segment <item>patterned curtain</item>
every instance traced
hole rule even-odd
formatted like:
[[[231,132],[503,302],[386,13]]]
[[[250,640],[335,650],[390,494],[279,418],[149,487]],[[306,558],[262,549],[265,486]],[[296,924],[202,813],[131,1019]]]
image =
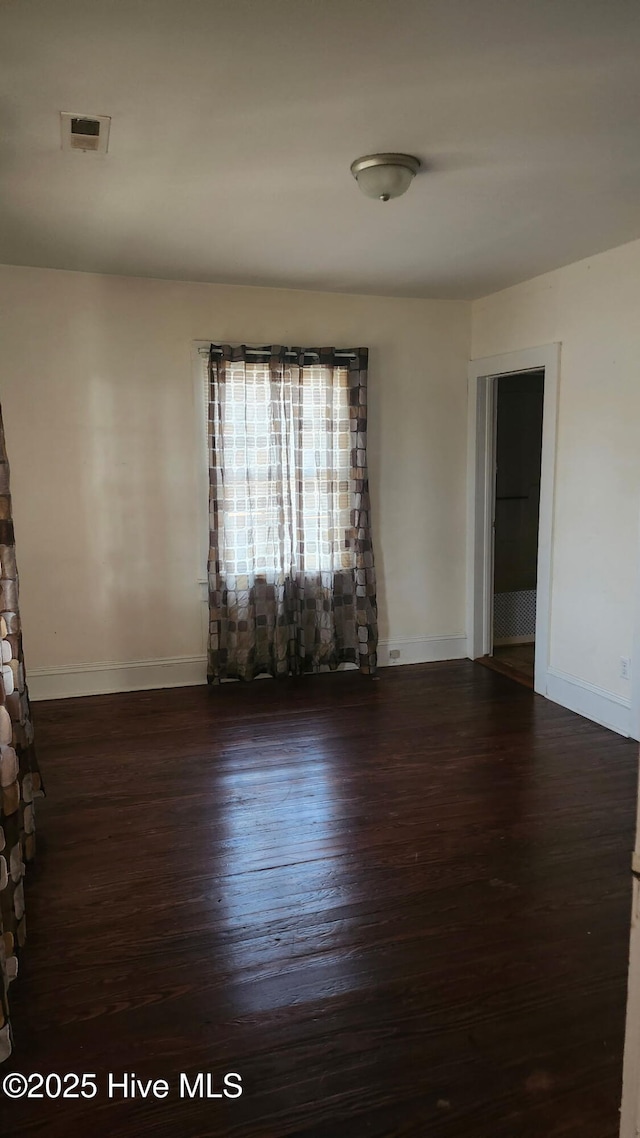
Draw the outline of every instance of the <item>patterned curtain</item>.
[[[276,676],[329,669],[355,662],[365,674],[376,670],[377,619],[366,451],[367,409],[367,348],[342,353],[330,348],[313,349],[270,347],[261,350],[212,344],[209,359],[209,397],[210,529],[209,578],[210,620],[208,681],[230,678],[250,679],[264,673]]]
[[[26,862],[33,858],[35,851],[34,816],[33,799],[43,794],[33,747],[33,736],[23,662],[18,599],[18,579],[16,567],[8,466],[5,448],[2,418],[0,413],[0,645],[2,656],[0,687],[0,1035],[0,1063],[10,1055],[12,1048],[7,996],[9,984],[17,974],[17,953],[25,939],[23,876]]]

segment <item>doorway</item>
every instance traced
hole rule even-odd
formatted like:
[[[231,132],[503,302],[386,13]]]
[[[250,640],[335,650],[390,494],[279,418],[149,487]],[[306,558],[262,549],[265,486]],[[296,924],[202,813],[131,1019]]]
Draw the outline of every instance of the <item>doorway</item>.
[[[467,600],[467,655],[527,684],[540,694],[547,695],[553,499],[559,344],[472,361],[469,370]]]
[[[537,566],[544,386],[544,369],[534,371],[500,375],[493,385],[495,404],[495,461],[493,547],[492,638],[490,652],[481,661],[533,689],[534,678]]]

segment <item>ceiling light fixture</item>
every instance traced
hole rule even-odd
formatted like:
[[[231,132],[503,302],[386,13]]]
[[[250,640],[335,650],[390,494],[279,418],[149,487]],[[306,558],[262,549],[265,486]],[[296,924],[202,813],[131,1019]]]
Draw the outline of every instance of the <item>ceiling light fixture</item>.
[[[422,165],[419,159],[410,155],[398,153],[380,153],[359,158],[351,164],[351,171],[361,190],[366,196],[384,201],[401,196],[407,191],[415,175]]]

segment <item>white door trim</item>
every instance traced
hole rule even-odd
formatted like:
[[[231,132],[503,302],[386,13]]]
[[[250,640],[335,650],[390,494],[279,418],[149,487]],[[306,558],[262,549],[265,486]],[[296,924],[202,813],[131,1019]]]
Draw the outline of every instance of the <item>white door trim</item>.
[[[640,875],[640,793],[637,802],[635,851],[632,857],[632,868],[634,872],[632,891],[632,906],[625,1039],[623,1069],[620,1138],[636,1138],[640,1132]],[[639,553],[636,580],[636,597],[631,669],[631,700],[629,734],[634,739],[640,739],[640,542],[637,549]]]
[[[631,666],[631,700],[629,734],[634,740],[640,740],[640,517],[639,520],[637,550],[635,603]]]
[[[534,686],[536,692],[546,696],[549,658],[550,596],[557,413],[560,358],[560,344],[556,343],[471,361],[468,372],[467,589],[467,655],[474,660],[490,651],[492,635],[493,551],[492,531],[495,490],[495,451],[494,382],[499,375],[541,369],[545,371],[537,580],[535,673]]]

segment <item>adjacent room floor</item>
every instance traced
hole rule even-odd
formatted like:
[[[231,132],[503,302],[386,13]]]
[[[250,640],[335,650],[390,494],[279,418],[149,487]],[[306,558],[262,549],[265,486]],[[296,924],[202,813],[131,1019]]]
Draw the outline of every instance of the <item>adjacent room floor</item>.
[[[490,659],[496,671],[501,671],[510,678],[518,680],[533,689],[534,682],[535,654],[535,644],[494,646],[493,655]]]
[[[29,942],[11,992],[18,1051],[6,1070],[96,1074],[96,1099],[0,1102],[3,1135],[259,1138],[615,1138],[618,1126],[629,922],[637,747],[480,666],[457,662],[383,670],[377,682],[352,673],[62,701],[34,706],[48,799],[39,806],[39,859],[28,881]],[[242,1098],[179,1098],[181,1072],[195,1085],[198,1072],[213,1074],[209,1090],[218,1094],[227,1071],[242,1075]],[[108,1098],[108,1074],[169,1082],[166,1098]]]

